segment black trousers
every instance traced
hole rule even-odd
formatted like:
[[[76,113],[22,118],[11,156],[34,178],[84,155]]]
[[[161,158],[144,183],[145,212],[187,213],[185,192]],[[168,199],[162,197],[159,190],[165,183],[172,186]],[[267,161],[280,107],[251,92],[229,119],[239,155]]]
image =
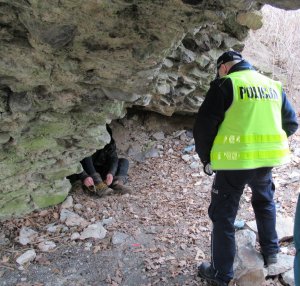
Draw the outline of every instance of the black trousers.
[[[252,191],[252,197],[251,201],[254,211],[258,230],[259,242],[261,247],[261,251],[265,256],[279,252],[278,239],[276,229],[276,210],[273,198],[275,187],[272,180],[272,168],[257,168],[259,169],[232,171],[217,171],[215,177],[211,194],[211,202],[208,212],[209,216],[213,223],[212,237],[211,241],[212,261],[212,265],[217,272],[217,277],[227,282],[233,278],[233,263],[235,255],[235,232],[234,223],[238,209],[240,198],[243,192],[245,185],[248,184]]]

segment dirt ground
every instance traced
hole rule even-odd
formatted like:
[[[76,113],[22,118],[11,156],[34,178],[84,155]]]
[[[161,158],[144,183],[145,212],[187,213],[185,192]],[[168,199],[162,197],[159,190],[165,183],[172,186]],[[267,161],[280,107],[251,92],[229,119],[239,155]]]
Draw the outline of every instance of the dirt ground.
[[[201,163],[197,168],[197,157],[194,151],[184,152],[185,148],[193,144],[190,130],[191,122],[176,118],[165,119],[162,123],[161,118],[149,118],[142,124],[142,117],[136,116],[113,123],[113,128],[121,154],[128,157],[131,163],[129,185],[134,192],[128,195],[99,198],[78,189],[70,193],[73,198],[73,211],[91,223],[107,218],[113,218],[113,223],[105,226],[107,233],[104,239],[71,240],[71,236],[74,232],[81,231],[80,227],[63,227],[52,233],[46,231],[46,226],[52,223],[59,225],[60,206],[34,212],[22,218],[8,220],[2,223],[0,230],[0,285],[36,286],[79,285],[148,286],[153,285],[209,285],[196,276],[196,267],[201,261],[210,259],[210,235],[211,225],[207,213],[210,197],[210,190],[213,178],[205,175],[202,171]],[[274,169],[274,177],[277,190],[275,199],[278,212],[285,216],[294,216],[296,202],[299,190],[300,136],[299,132],[290,139],[290,145],[294,154],[290,165]],[[22,226],[27,226],[37,231],[40,239],[47,239],[57,244],[55,249],[45,252],[38,249],[38,241],[22,247],[16,239]],[[247,221],[254,219],[250,204],[251,190],[246,189],[241,201],[238,217]],[[21,269],[15,259],[29,249],[35,249],[38,257],[32,262],[28,263]],[[120,232],[128,236],[119,245],[112,242],[114,235]],[[281,285],[276,277],[267,281],[265,285]],[[184,161],[182,155],[190,155],[190,161]],[[163,135],[154,134],[163,126]],[[144,150],[139,153],[139,146],[143,146]],[[293,245],[288,248],[293,253]]]

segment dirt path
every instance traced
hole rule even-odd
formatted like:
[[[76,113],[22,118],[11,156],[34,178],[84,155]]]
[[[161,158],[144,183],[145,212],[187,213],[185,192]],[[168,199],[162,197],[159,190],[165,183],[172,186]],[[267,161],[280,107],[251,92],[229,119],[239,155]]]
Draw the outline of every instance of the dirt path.
[[[70,194],[73,198],[73,205],[71,209],[90,223],[112,218],[112,223],[104,226],[107,231],[106,237],[101,240],[71,240],[71,235],[82,230],[79,226],[67,227],[59,222],[60,206],[32,213],[20,219],[14,219],[4,222],[0,230],[0,285],[36,286],[41,285],[133,285],[208,285],[196,277],[196,266],[201,260],[210,258],[210,222],[207,215],[212,178],[204,175],[200,166],[195,168],[198,162],[193,150],[184,155],[189,155],[189,162],[182,159],[184,149],[192,143],[188,132],[178,133],[172,131],[164,133],[164,139],[154,140],[151,132],[130,120],[125,122],[125,128],[120,128],[129,145],[133,148],[137,143],[149,146],[153,143],[151,154],[156,157],[148,158],[143,162],[131,161],[130,178],[129,185],[135,192],[131,195],[105,197],[101,199],[78,190]],[[277,188],[276,197],[279,212],[284,215],[293,217],[299,185],[300,138],[299,133],[291,140],[291,148],[298,154],[293,156],[292,165],[276,169],[274,173]],[[16,242],[20,229],[24,225],[37,231],[39,239],[43,238],[55,242],[56,249],[46,252],[40,252],[37,239],[30,245],[22,246]],[[246,189],[237,218],[247,220],[254,219],[249,201],[251,191]],[[20,270],[15,259],[26,250],[34,248],[38,257],[32,262],[27,264]],[[51,223],[61,226],[53,234],[46,230]],[[113,242],[119,236],[119,243]],[[137,156],[132,153],[131,159]]]

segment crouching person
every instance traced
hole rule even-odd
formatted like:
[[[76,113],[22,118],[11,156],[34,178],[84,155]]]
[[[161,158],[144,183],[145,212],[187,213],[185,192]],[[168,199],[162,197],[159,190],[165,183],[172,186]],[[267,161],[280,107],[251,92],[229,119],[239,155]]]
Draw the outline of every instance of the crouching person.
[[[114,194],[124,194],[131,193],[131,190],[125,186],[128,180],[129,161],[124,158],[118,158],[115,141],[112,136],[112,131],[110,127],[106,125],[107,130],[111,137],[111,141],[102,149],[98,150],[91,156],[85,158],[80,162],[83,168],[83,172],[78,174],[74,174],[68,177],[72,185],[77,181],[80,180],[84,188],[90,192],[96,193],[98,196],[102,197]]]

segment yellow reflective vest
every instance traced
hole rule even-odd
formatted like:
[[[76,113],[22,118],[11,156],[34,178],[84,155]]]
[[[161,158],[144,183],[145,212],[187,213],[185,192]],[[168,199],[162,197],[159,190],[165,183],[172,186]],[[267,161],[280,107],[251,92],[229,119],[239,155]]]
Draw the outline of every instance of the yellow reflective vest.
[[[224,78],[232,81],[233,89],[233,101],[230,107],[225,113],[225,117],[219,128],[213,144],[210,156],[213,170],[231,170],[252,169],[262,167],[271,167],[283,164],[289,162],[289,152],[287,136],[285,132],[282,128],[281,111],[282,101],[282,87],[281,83],[264,76],[253,70],[244,70],[229,74]]]

